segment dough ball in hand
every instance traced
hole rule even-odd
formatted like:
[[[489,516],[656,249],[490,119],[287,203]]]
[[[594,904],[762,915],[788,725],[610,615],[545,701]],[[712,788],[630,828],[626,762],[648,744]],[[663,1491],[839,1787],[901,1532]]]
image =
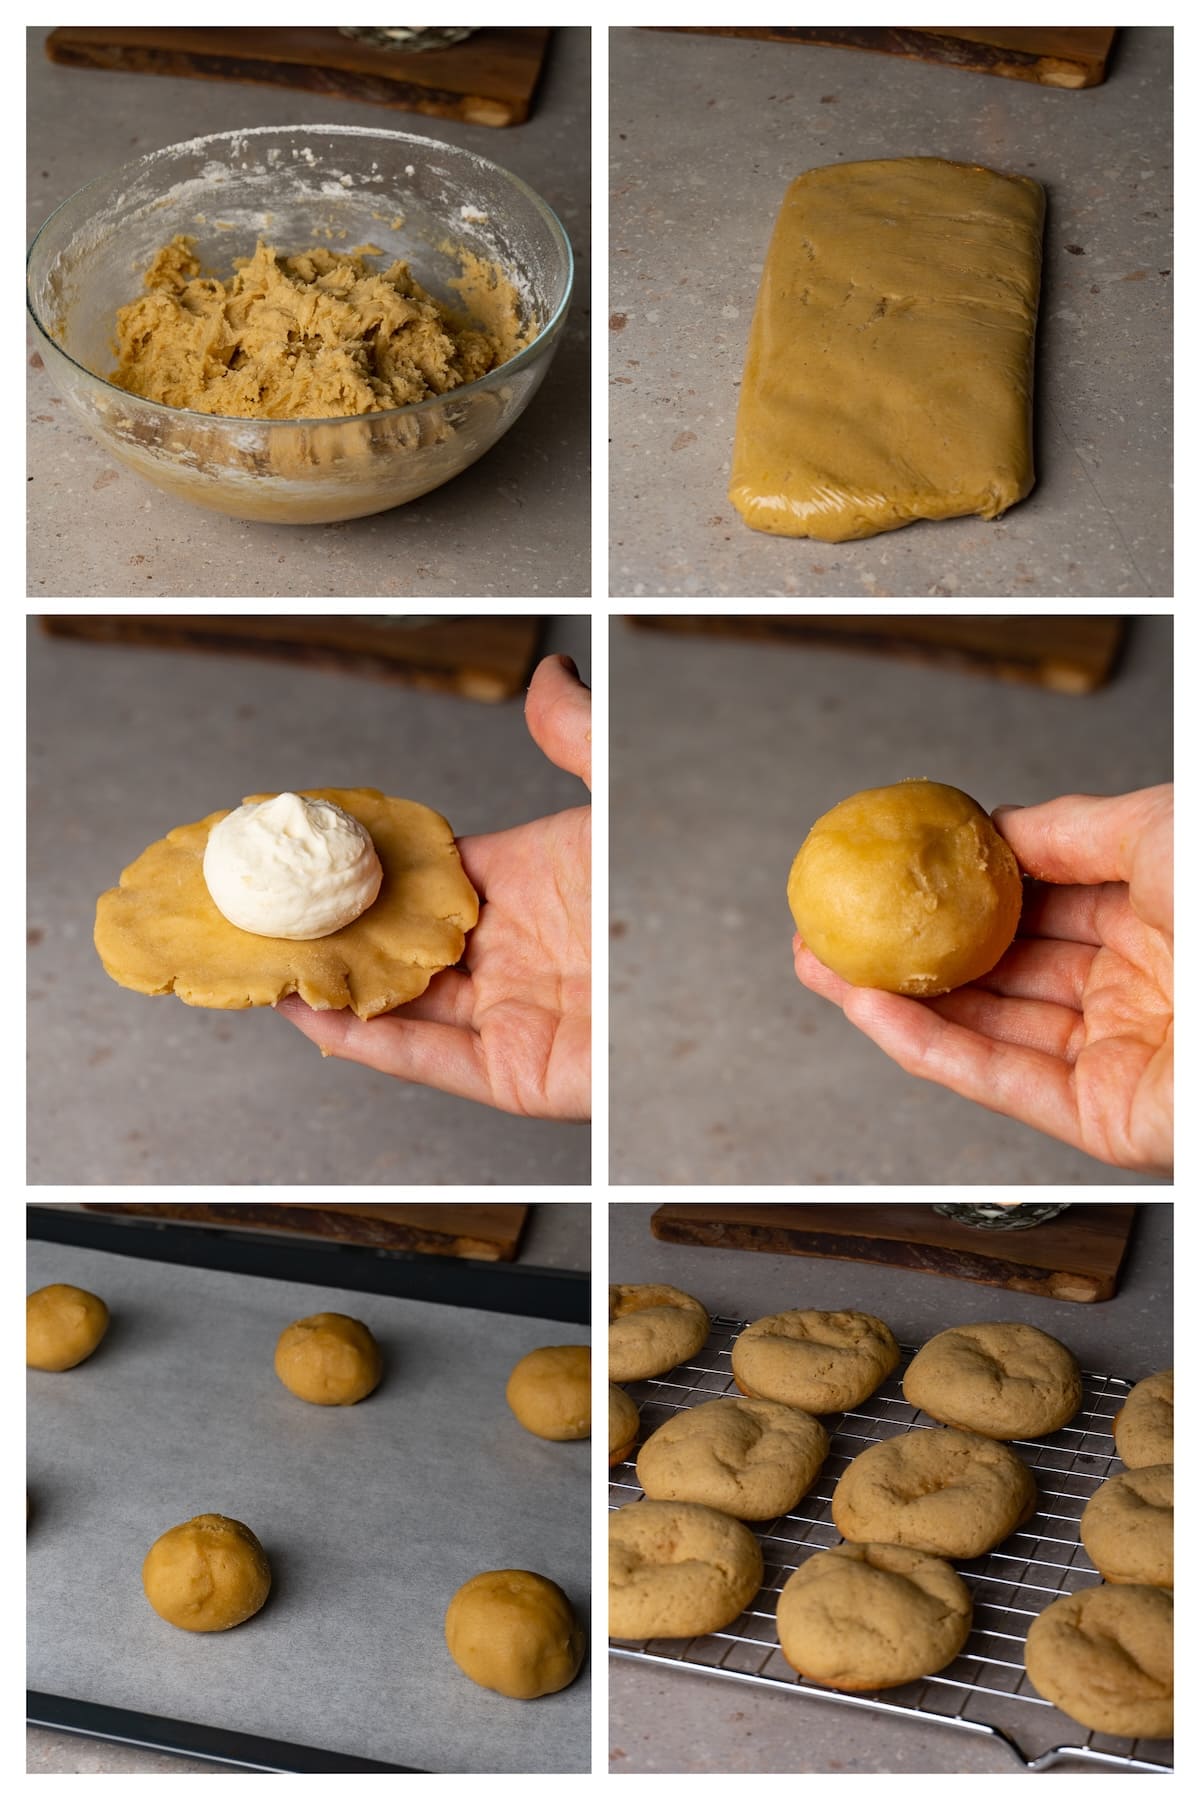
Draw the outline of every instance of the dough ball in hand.
[[[27,1296],[27,1366],[49,1371],[64,1371],[74,1367],[92,1355],[104,1336],[110,1320],[106,1303],[94,1294],[73,1285],[56,1283],[42,1288]]]
[[[977,979],[993,968],[1013,940],[1021,913],[1022,885],[1017,859],[982,808],[960,789],[925,780],[907,780],[888,787],[865,790],[839,803],[814,824],[792,864],[787,895],[798,933],[821,962],[852,985],[914,996],[934,996]]]
[[[262,1609],[271,1587],[270,1565],[258,1539],[243,1523],[220,1515],[205,1513],[172,1528],[155,1540],[141,1570],[144,1590],[152,1607],[165,1621],[181,1629],[197,1632],[225,1631],[245,1621]]]
[[[591,1431],[591,1378],[590,1349],[586,1346],[569,1345],[534,1349],[514,1366],[506,1387],[506,1399],[517,1420],[528,1432],[548,1440],[565,1441],[588,1438]]]
[[[316,1405],[352,1405],[369,1395],[379,1383],[383,1370],[382,1352],[367,1325],[340,1313],[324,1312],[295,1321],[282,1332],[275,1349],[274,1370],[282,1382],[296,1397]]]
[[[466,1582],[452,1598],[445,1617],[445,1636],[450,1655],[461,1670],[477,1684],[512,1698],[526,1700],[561,1691],[575,1679],[583,1661],[585,1637],[563,1590],[544,1576],[524,1570],[497,1570],[480,1573]]]

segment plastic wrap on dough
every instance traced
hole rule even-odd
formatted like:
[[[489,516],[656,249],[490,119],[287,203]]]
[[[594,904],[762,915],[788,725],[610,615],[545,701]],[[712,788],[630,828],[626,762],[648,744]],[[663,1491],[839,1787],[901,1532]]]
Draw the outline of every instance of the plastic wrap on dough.
[[[749,340],[736,428],[730,498],[747,524],[766,533],[842,542],[896,529],[913,521],[976,514],[992,520],[1027,495],[1033,485],[1032,438],[1033,359],[1045,201],[1041,186],[1031,179],[932,158],[906,158],[821,167],[798,177],[787,190],[768,251]]]

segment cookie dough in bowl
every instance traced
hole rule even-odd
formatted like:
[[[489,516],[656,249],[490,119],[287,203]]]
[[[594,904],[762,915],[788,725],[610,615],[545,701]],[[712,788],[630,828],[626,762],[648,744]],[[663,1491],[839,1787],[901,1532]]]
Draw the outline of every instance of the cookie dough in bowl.
[[[205,877],[210,838],[230,816],[223,811],[176,829],[142,853],[97,903],[94,944],[107,973],[122,986],[147,995],[175,994],[188,1004],[223,1009],[270,1005],[293,992],[315,1009],[351,1008],[362,1019],[373,1017],[422,995],[435,973],[457,962],[478,915],[478,898],[464,872],[449,823],[430,808],[367,788],[324,788],[288,796],[252,795],[239,811],[284,799],[337,809],[362,829],[378,858],[382,881],[362,912],[352,911],[371,889],[349,846],[347,863],[325,857],[319,832],[301,858],[290,857],[278,883],[283,850],[294,845],[294,831],[285,821],[259,871],[269,880],[274,911],[252,931],[233,923],[223,914]],[[348,900],[353,916],[342,927],[311,938],[297,935],[297,890],[313,867],[321,873],[320,907]],[[262,935],[263,923],[271,931],[286,927],[291,936]]]
[[[996,965],[1015,937],[1022,904],[1022,877],[1014,854],[980,805],[956,787],[916,778],[854,794],[815,821],[793,862],[788,881],[788,900],[798,934],[820,962],[852,985],[920,997],[936,996],[982,977]]]
[[[708,1337],[710,1322],[706,1309],[691,1296],[667,1284],[617,1285],[609,1287],[609,1378],[616,1382],[646,1380],[665,1373],[698,1353]]]
[[[853,1311],[791,1310],[755,1320],[746,1327],[734,1344],[731,1360],[735,1382],[744,1395],[783,1402],[821,1415],[856,1406],[871,1395],[900,1362],[900,1349],[889,1327],[875,1316]]]
[[[810,1557],[793,1572],[781,1591],[776,1615],[780,1644],[787,1661],[804,1677],[842,1691],[857,1692],[896,1687],[943,1669],[961,1650],[969,1635],[973,1609],[970,1590],[947,1561],[921,1552],[892,1545],[844,1543]]]
[[[919,1350],[904,1374],[903,1389],[906,1400],[940,1422],[996,1439],[1025,1439],[1051,1434],[1073,1419],[1082,1402],[1082,1380],[1076,1359],[1064,1345],[1037,1328],[1021,1323],[988,1322],[951,1328],[936,1335]]]
[[[61,206],[43,226],[29,255],[28,302],[45,368],[75,417],[123,465],[176,497],[243,519],[309,524],[360,517],[414,500],[457,475],[499,441],[534,397],[561,339],[574,279],[571,245],[553,210],[517,176],[474,152],[436,138],[358,126],[286,125],[218,133],[160,149],[99,177]]]

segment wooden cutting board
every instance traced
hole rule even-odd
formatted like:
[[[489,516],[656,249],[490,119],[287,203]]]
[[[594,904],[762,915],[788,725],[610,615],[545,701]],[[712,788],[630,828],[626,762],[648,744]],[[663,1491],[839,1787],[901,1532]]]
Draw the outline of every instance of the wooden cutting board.
[[[1111,1299],[1132,1232],[1136,1207],[1131,1204],[1072,1204],[1052,1221],[1017,1232],[995,1232],[962,1225],[935,1212],[932,1205],[755,1203],[749,1204],[667,1204],[654,1211],[651,1234],[664,1241],[694,1246],[818,1257],[881,1264],[1078,1302]]]
[[[405,54],[346,37],[334,27],[57,27],[45,46],[50,60],[73,67],[285,86],[479,125],[503,127],[528,119],[550,36],[550,27],[500,27],[479,29],[472,37],[443,50]]]
[[[362,1246],[488,1261],[514,1262],[529,1208],[526,1204],[497,1204],[241,1203],[145,1203],[120,1201],[83,1203],[91,1210],[254,1230],[277,1230]]]
[[[340,671],[396,679],[420,688],[454,692],[476,700],[495,702],[512,697],[528,685],[544,621],[532,616],[427,619],[415,624],[401,616],[375,615],[318,616],[149,615],[149,614],[42,615],[41,623],[48,635],[138,646],[260,655],[336,668]]]
[[[898,656],[911,661],[942,664],[1073,695],[1090,692],[1107,682],[1116,667],[1126,635],[1127,621],[1119,616],[1035,616],[813,615],[748,615],[630,615],[630,622],[643,628],[823,645]]]
[[[1065,89],[1080,89],[1097,85],[1104,81],[1116,27],[952,28],[823,27],[793,27],[659,28],[842,48],[858,48]]]

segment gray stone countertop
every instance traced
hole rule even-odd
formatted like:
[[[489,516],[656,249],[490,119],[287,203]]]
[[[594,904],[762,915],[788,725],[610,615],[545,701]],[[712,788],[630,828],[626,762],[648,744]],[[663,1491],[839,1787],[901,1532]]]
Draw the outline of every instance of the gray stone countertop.
[[[253,792],[293,786],[366,784],[419,799],[445,814],[459,834],[495,830],[585,802],[583,785],[547,762],[526,732],[519,699],[493,706],[357,676],[247,657],[106,646],[46,638],[34,620],[29,632],[29,891],[30,973],[28,1124],[29,1181],[37,1185],[216,1184],[580,1184],[590,1180],[589,1130],[582,1125],[517,1118],[320,1054],[269,1007],[225,1013],[126,992],[107,978],[91,945],[95,900],[144,847],[171,828]],[[586,617],[547,621],[543,648],[572,654],[587,680],[591,634]]]
[[[919,1342],[960,1319],[1017,1321],[1034,1324],[1067,1342],[1084,1367],[1136,1379],[1172,1363],[1173,1205],[1164,1201],[1142,1205],[1117,1294],[1108,1303],[1074,1304],[882,1266],[671,1245],[650,1236],[651,1205],[614,1202],[609,1211],[609,1277],[620,1282],[667,1282],[699,1297],[713,1312],[748,1319],[790,1307],[847,1305],[885,1317],[901,1341]],[[776,1772],[817,1773],[1015,1773],[1017,1766],[1003,1746],[956,1730],[886,1717],[683,1672],[659,1670],[610,1659],[610,1768],[613,1773]],[[1052,1772],[1080,1772],[1064,1764]]]
[[[611,33],[611,591],[622,596],[1163,596],[1172,593],[1171,525],[1172,418],[1171,231],[1173,33],[1169,26],[1121,30],[1107,82],[1091,91],[1069,92],[863,52],[626,29]],[[788,182],[804,170],[835,162],[929,154],[1031,175],[1047,188],[1048,204],[1035,402],[1036,489],[1000,521],[923,522],[875,538],[841,545],[770,537],[747,529],[725,496],[746,340],[770,232]]]
[[[797,986],[785,889],[791,860],[813,820],[850,792],[920,774],[961,786],[988,808],[1077,792],[1119,793],[1171,779],[1172,620],[1153,615],[1136,619],[1116,679],[1093,695],[1080,698],[868,654],[639,630],[620,617],[611,626],[611,1175],[614,1183],[955,1184],[1142,1182],[903,1072],[828,1004]]]
[[[456,479],[406,506],[360,520],[312,526],[251,523],[210,512],[164,493],[117,465],[69,414],[40,366],[30,371],[28,592],[34,597],[129,597],[152,604],[165,597],[582,596],[590,591],[590,33],[582,27],[556,28],[531,119],[503,131],[305,92],[238,83],[70,69],[49,63],[44,52],[45,27],[28,31],[29,235],[31,240],[52,210],[100,171],[172,142],[250,124],[331,123],[413,132],[467,147],[519,174],[555,208],[571,239],[577,261],[573,304],[555,360],[527,412],[491,451]]]

